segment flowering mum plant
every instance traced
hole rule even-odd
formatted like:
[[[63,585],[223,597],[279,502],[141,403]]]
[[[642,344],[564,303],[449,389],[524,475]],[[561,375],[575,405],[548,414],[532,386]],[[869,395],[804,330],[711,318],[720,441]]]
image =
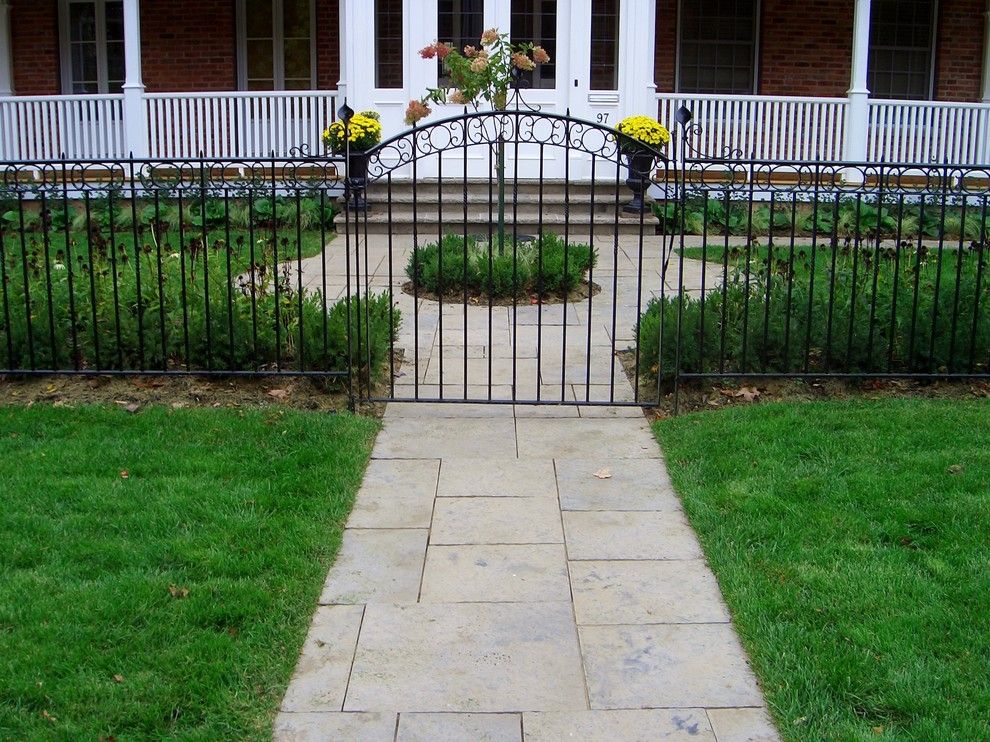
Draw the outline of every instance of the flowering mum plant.
[[[624,118],[616,127],[621,136],[620,141],[620,146],[623,152],[635,152],[638,148],[636,143],[640,142],[659,150],[669,144],[671,137],[670,132],[656,120],[648,116],[642,115],[635,115]]]
[[[340,120],[333,122],[323,133],[322,138],[325,146],[333,153],[340,153],[346,151],[345,134],[346,130],[351,150],[356,151],[363,151],[369,149],[381,141],[382,131],[379,114],[374,111],[364,111],[353,115],[350,119],[346,128],[344,122]]]
[[[533,43],[510,43],[508,34],[493,28],[485,31],[481,36],[479,46],[470,45],[458,50],[443,42],[434,42],[419,51],[423,59],[437,58],[441,61],[453,84],[453,89],[429,88],[423,98],[411,101],[406,112],[405,122],[411,125],[432,113],[428,102],[439,104],[448,103],[478,106],[481,101],[491,104],[494,109],[501,110],[505,109],[514,69],[521,72],[534,70],[536,65],[550,62],[550,56],[543,47]]]

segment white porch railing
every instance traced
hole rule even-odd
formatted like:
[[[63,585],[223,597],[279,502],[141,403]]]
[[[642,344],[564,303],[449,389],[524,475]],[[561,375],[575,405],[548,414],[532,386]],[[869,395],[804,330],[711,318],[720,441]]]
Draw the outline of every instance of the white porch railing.
[[[697,136],[691,137],[691,144],[706,156],[721,157],[729,153],[746,158],[784,160],[841,160],[844,140],[844,114],[846,98],[809,98],[789,97],[659,93],[658,98],[658,119],[673,131],[675,111],[683,104],[693,113],[692,123],[699,126]]]
[[[918,163],[945,163],[974,165],[990,163],[990,104],[917,101],[871,100],[869,104],[869,128],[867,156],[870,161]]]
[[[149,137],[149,155],[153,158],[177,158],[196,157],[201,153],[207,157],[230,158],[262,158],[272,156],[287,157],[292,149],[304,147],[313,154],[323,152],[321,133],[336,116],[336,91],[279,91],[271,92],[174,93],[154,93],[145,95]]]
[[[0,160],[45,160],[66,157],[72,159],[112,159],[125,157],[127,153],[123,126],[122,95],[69,95],[37,97],[33,96],[0,97]]]

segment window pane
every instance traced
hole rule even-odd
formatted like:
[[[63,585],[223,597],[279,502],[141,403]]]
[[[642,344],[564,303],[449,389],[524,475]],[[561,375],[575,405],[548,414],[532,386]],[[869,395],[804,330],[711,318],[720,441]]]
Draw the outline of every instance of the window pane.
[[[680,7],[680,39],[678,65],[678,86],[680,92],[696,93],[747,94],[754,92],[755,64],[756,0],[682,0]]]
[[[123,14],[123,6],[122,2],[108,2],[105,4],[106,24],[106,38],[108,42],[112,42],[117,41],[122,42],[124,39]]]
[[[403,81],[402,0],[375,0],[375,44],[376,88],[403,88]]]
[[[107,62],[108,92],[113,93],[121,92],[121,87],[125,79],[125,55],[123,42],[118,42],[107,43]]]
[[[97,62],[97,45],[93,43],[72,43],[71,48],[72,80],[74,92],[77,85],[91,86],[95,89],[85,92],[99,92],[99,86]]]
[[[70,3],[69,8],[69,27],[70,40],[74,42],[85,41],[96,41],[96,24],[95,3],[86,3]]]
[[[534,71],[524,73],[523,78],[533,88],[553,89],[556,84],[556,28],[557,6],[556,0],[511,0],[510,38],[515,43],[533,42],[544,47],[551,59],[549,63],[538,65]]]
[[[450,44],[461,52],[466,45],[480,46],[480,37],[483,31],[483,0],[438,0],[438,40]],[[442,62],[438,62],[438,86],[443,87],[450,87],[450,79],[444,75]]]
[[[284,51],[284,72],[286,80],[290,78],[311,81],[311,76],[310,72],[311,66],[310,45],[309,38],[302,40],[286,40]]]
[[[592,0],[590,59],[590,89],[595,90],[616,90],[618,86],[619,4],[619,0]]]
[[[273,38],[273,0],[245,0],[245,26],[247,38]]]
[[[868,85],[874,98],[929,99],[931,94],[932,43],[935,13],[934,0],[875,0],[872,6],[870,50],[868,66]]]
[[[283,26],[285,38],[310,38],[310,22],[311,18],[310,7],[310,0],[284,0],[283,13]]]
[[[251,79],[274,79],[273,43],[269,40],[247,40],[246,45],[247,77]]]

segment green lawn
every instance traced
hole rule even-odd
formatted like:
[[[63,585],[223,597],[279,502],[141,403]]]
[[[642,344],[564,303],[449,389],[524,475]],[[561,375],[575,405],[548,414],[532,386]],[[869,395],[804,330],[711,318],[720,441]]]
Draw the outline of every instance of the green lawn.
[[[285,689],[368,458],[376,422],[355,416],[295,412],[276,408],[245,411],[146,408],[132,415],[117,408],[0,408],[0,739],[269,739],[272,717]]]
[[[793,740],[854,739],[990,740],[990,403],[904,400],[760,405],[662,420],[655,425],[676,485],[722,588],[784,738]]]

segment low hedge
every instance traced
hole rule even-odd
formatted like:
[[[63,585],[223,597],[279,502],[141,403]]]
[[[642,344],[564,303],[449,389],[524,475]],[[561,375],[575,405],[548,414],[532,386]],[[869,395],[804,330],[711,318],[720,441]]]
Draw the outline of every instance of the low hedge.
[[[469,236],[466,240],[462,235],[448,234],[439,241],[417,247],[410,255],[405,273],[419,291],[456,298],[465,294],[502,299],[525,296],[560,297],[577,289],[597,260],[597,251],[583,243],[568,243],[553,233],[544,233],[530,242],[514,242],[508,236],[501,251],[496,239],[491,244]]]
[[[678,367],[681,373],[810,373],[825,372],[876,373],[955,373],[986,372],[990,355],[990,272],[987,267],[987,247],[975,242],[969,249],[926,250],[901,246],[900,250],[842,247],[826,248],[791,259],[786,250],[740,257],[728,261],[728,281],[706,292],[704,297],[684,295],[681,310],[679,367],[676,354],[678,342],[678,296],[651,300],[637,327],[641,374],[671,376]]]

